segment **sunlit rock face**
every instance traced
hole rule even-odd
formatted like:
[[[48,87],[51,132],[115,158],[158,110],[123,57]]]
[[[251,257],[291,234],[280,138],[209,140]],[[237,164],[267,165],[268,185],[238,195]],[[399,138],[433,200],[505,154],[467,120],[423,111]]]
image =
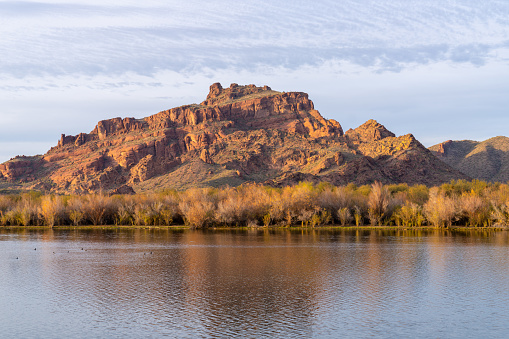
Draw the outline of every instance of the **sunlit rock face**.
[[[232,83],[227,89],[216,83],[211,86],[206,100],[201,103],[172,108],[142,119],[118,118],[100,121],[91,133],[81,133],[75,136],[62,135],[57,145],[40,157],[18,157],[0,165],[0,179],[6,187],[15,187],[19,189],[37,189],[61,193],[118,192],[141,192],[168,189],[182,189],[199,186],[239,185],[245,182],[256,182],[276,186],[293,184],[305,180],[314,182],[325,181],[338,185],[350,183],[365,184],[378,180],[384,183],[437,184],[454,179],[469,178],[439,160],[426,149],[410,134],[398,137],[373,119],[358,127],[344,133],[340,123],[331,119],[326,119],[317,111],[305,92],[277,92],[267,86],[259,87],[252,85],[242,86]]]

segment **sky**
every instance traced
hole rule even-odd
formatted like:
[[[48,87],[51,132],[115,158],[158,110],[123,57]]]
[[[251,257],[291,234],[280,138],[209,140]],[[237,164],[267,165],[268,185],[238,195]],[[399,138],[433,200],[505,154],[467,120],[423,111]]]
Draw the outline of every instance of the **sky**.
[[[509,0],[308,0],[214,0],[118,1],[92,0],[0,1],[0,163],[14,156],[42,154],[57,144],[60,134],[72,135],[93,130],[98,121],[115,117],[145,117],[169,108],[204,101],[211,83],[269,85],[273,90],[306,92],[324,118],[338,120],[345,130],[358,126],[370,119],[375,119],[397,135],[411,133],[426,146],[449,140],[483,140],[500,135],[509,135]]]

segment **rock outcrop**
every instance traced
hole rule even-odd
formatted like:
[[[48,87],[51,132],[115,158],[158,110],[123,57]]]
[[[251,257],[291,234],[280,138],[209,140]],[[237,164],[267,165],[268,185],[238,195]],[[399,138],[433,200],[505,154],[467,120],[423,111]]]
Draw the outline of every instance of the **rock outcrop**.
[[[392,132],[388,131],[385,127],[374,120],[370,120],[355,129],[351,129],[346,132],[346,134],[349,140],[355,143],[367,143],[381,140],[385,138],[392,137],[396,137]]]
[[[83,193],[99,191],[125,193],[160,190],[167,188],[181,189],[196,186],[238,185],[244,182],[260,182],[276,186],[293,183],[303,180],[326,181],[336,184],[356,183],[363,184],[379,180],[385,183],[399,182],[433,184],[466,177],[437,159],[411,135],[397,137],[376,121],[371,120],[359,127],[344,133],[338,121],[323,118],[305,93],[298,92],[280,93],[268,87],[230,85],[227,89],[216,83],[211,86],[206,100],[201,103],[172,108],[142,119],[118,118],[100,121],[90,133],[81,133],[75,136],[62,135],[57,145],[42,156],[17,158],[0,165],[0,181],[20,185],[28,189],[37,188],[62,193]]]

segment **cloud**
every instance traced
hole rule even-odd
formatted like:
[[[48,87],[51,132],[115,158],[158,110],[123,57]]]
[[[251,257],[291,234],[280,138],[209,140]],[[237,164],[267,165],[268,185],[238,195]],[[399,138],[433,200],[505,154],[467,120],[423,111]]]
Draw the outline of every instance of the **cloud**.
[[[212,82],[268,85],[280,91],[306,91],[325,117],[337,119],[345,128],[355,127],[371,118],[377,119],[398,134],[411,132],[426,143],[442,139],[491,136],[504,133],[502,126],[507,126],[509,50],[509,1],[441,0],[332,0],[300,1],[278,0],[154,1],[47,0],[43,1],[0,1],[0,48],[2,59],[0,66],[0,144],[10,143],[10,155],[42,153],[55,144],[61,133],[75,134],[92,130],[97,121],[118,116],[145,117],[167,108],[204,100]],[[28,142],[16,152],[14,143]]]
[[[253,69],[260,65],[281,66],[295,69],[308,64],[316,65],[326,60],[338,59],[367,67],[376,66],[379,71],[398,71],[412,63],[424,64],[446,60],[459,63],[485,64],[497,48],[508,43],[509,3],[497,1],[490,2],[464,1],[460,5],[453,1],[330,1],[304,2],[263,0],[234,3],[230,1],[218,0],[212,4],[202,1],[191,1],[185,5],[174,2],[153,2],[143,5],[106,5],[78,1],[73,4],[20,2],[0,3],[0,13],[4,13],[6,24],[0,28],[0,45],[3,55],[0,73],[16,77],[73,74],[121,74],[129,71],[149,76],[161,69],[176,71],[197,71],[205,68],[222,69],[233,67]]]

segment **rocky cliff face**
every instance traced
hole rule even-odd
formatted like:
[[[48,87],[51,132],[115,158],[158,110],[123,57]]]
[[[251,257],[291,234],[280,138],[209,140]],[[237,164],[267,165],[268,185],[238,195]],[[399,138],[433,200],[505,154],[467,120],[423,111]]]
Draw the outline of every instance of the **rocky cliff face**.
[[[102,190],[120,192],[158,190],[168,188],[182,189],[194,186],[206,186],[237,185],[247,181],[278,185],[292,184],[302,180],[327,181],[336,184],[356,183],[363,184],[379,180],[385,183],[399,182],[433,184],[466,177],[438,160],[411,135],[397,137],[373,119],[346,134],[337,121],[323,118],[305,93],[296,92],[284,93],[273,91],[269,87],[241,86],[233,84],[227,89],[217,83],[212,85],[205,101],[160,112],[144,119],[120,118],[100,121],[92,132],[71,136],[62,135],[57,145],[42,156],[17,158],[0,165],[0,180],[20,187],[46,190],[63,193],[84,193]]]
[[[505,182],[509,181],[509,138],[501,136],[479,142],[470,140],[456,141],[449,140],[434,146],[430,147],[431,152],[452,167],[464,173],[473,178],[487,181],[498,182]]]

